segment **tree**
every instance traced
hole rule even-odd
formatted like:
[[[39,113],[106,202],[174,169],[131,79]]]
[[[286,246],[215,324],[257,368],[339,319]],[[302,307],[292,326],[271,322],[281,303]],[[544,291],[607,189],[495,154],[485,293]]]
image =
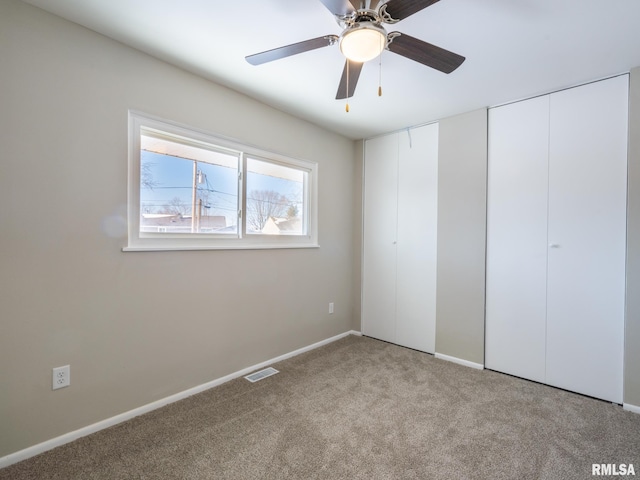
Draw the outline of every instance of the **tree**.
[[[296,205],[295,204],[291,204],[288,208],[286,214],[288,219],[292,219],[298,217],[298,209]]]
[[[169,203],[164,205],[159,213],[169,214],[174,215],[186,215],[190,210],[190,206],[188,206],[183,202],[181,198],[176,196],[171,199]]]
[[[141,164],[141,187],[146,188],[152,190],[160,184],[153,178],[153,170],[155,163],[147,161]]]
[[[289,201],[286,196],[272,190],[253,190],[247,197],[247,224],[255,231],[262,231],[269,217],[284,217],[289,206]]]

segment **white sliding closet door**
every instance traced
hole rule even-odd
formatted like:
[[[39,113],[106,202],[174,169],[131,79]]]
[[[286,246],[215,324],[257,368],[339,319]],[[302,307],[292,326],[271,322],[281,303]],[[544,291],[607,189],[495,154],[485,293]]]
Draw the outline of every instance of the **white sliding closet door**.
[[[539,382],[545,382],[547,217],[549,96],[532,99],[489,110],[489,138],[486,297],[486,367]]]
[[[362,305],[363,333],[372,337],[395,343],[396,285],[396,267],[397,263],[396,250],[398,159],[398,134],[393,134],[368,140],[365,145],[364,219],[363,244],[363,300]]]
[[[574,391],[620,403],[622,398],[625,278],[628,76],[615,78],[552,94],[551,101],[549,195],[549,231],[547,341],[547,383]]]
[[[437,202],[438,124],[431,124],[399,133],[399,150],[397,244],[397,276],[396,343],[425,352],[435,353],[436,275],[437,243]]]

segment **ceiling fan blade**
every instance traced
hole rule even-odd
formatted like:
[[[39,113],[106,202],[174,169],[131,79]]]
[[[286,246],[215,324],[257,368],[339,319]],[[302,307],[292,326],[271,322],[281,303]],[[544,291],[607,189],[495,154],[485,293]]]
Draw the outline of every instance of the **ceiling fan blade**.
[[[370,3],[369,8],[373,10],[375,10],[377,8],[380,1],[381,0],[371,0]]]
[[[342,75],[336,96],[336,100],[348,98],[353,96],[360,74],[363,64],[362,63],[346,60]],[[347,90],[347,82],[348,84],[348,93]],[[348,71],[348,77],[346,76]]]
[[[338,38],[336,35],[326,35],[328,36],[319,37],[301,42],[277,48],[245,57],[248,62],[253,65],[258,65],[280,59],[290,56],[316,49],[332,45],[337,42]]]
[[[389,42],[387,47],[390,51],[440,71],[447,74],[452,72],[456,69],[465,61],[465,57],[410,36],[399,32],[393,32],[388,35]]]
[[[320,0],[323,4],[329,11],[335,15],[339,15],[344,16],[350,15],[357,10],[349,0]]]
[[[438,2],[440,0],[389,0],[388,2],[382,5],[379,12],[383,19],[387,23],[395,23],[406,18],[431,5]]]

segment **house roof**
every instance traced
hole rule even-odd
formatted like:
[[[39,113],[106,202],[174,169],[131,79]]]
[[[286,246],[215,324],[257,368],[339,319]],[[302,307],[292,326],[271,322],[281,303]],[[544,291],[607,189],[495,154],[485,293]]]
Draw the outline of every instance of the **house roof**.
[[[302,224],[301,219],[297,217],[293,218],[281,218],[270,216],[267,221],[262,231],[264,233],[268,233],[272,234],[279,233],[286,233],[301,232],[302,228]]]
[[[166,227],[187,228],[191,228],[192,222],[192,217],[172,214],[141,214],[141,227]],[[223,216],[202,216],[199,221],[201,229],[207,229],[218,230],[226,227],[226,218]]]

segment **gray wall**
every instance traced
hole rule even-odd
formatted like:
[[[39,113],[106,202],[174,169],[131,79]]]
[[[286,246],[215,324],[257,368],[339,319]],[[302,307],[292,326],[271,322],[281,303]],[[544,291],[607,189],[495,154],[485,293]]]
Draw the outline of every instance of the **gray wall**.
[[[487,113],[486,108],[461,115],[441,120],[439,126],[438,224],[437,289],[436,320],[436,352],[479,364],[484,364],[485,253],[486,231],[487,124]]]
[[[350,330],[359,304],[354,288],[354,259],[360,255],[354,226],[361,222],[354,209],[354,185],[359,185],[355,142],[319,128],[16,0],[1,0],[0,5],[0,304],[0,457],[226,375],[252,365]],[[274,152],[319,162],[319,249],[122,253],[127,238],[115,237],[102,225],[123,219],[127,198],[127,109],[134,109],[243,141]],[[51,391],[51,368],[71,364],[71,387]],[[328,315],[328,302],[335,302],[335,314]]]
[[[355,170],[355,175],[353,189],[353,206],[355,219],[353,227],[354,229],[354,253],[353,262],[354,274],[353,297],[354,304],[353,322],[352,326],[355,331],[361,332],[362,282],[361,274],[362,270],[363,223],[363,193],[364,171],[364,154],[365,140],[356,141]]]
[[[627,303],[626,307],[624,401],[625,403],[640,407],[640,67],[632,70],[630,77],[630,128],[629,132],[628,195],[627,253]]]

